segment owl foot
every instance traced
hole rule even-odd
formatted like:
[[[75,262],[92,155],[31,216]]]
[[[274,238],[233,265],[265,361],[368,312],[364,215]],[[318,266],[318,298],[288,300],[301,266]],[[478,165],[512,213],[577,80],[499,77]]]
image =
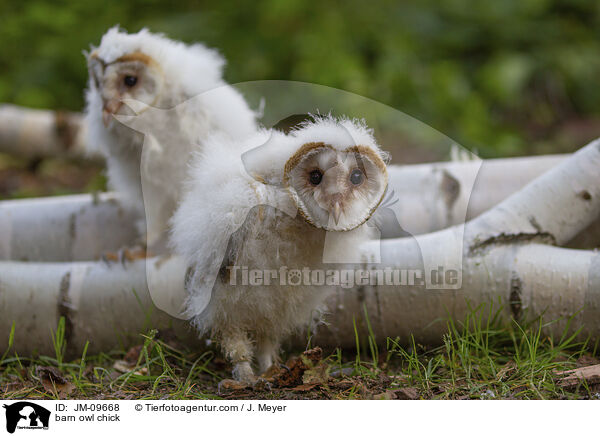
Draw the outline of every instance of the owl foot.
[[[249,385],[256,383],[256,378],[252,369],[248,361],[242,361],[235,364],[232,373],[234,379],[240,382],[246,383]]]
[[[119,263],[124,266],[128,263],[138,260],[147,258],[149,254],[145,248],[141,247],[134,247],[130,248],[121,248],[117,253],[111,252],[102,253],[101,260],[110,267],[112,264]]]

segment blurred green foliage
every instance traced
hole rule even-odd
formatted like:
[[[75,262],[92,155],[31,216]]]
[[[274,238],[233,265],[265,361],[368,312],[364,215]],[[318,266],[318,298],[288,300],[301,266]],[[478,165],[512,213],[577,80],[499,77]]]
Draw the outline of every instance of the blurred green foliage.
[[[118,23],[131,32],[144,27],[187,42],[200,41],[217,48],[228,58],[227,79],[232,82],[269,79],[287,79],[318,83],[364,95],[408,113],[455,139],[459,144],[478,149],[483,156],[508,155],[572,150],[600,133],[600,87],[596,86],[600,75],[600,2],[583,0],[509,0],[487,1],[445,0],[310,2],[299,0],[262,0],[240,3],[183,0],[175,3],[155,0],[21,0],[0,0],[0,101],[35,107],[81,110],[87,72],[81,51],[98,42],[107,28]]]

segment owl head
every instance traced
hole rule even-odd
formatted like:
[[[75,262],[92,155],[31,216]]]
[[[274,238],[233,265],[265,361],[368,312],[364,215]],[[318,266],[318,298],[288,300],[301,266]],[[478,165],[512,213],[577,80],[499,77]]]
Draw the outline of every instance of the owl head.
[[[123,100],[130,99],[140,101],[149,106],[155,106],[163,90],[165,79],[159,64],[151,57],[140,52],[131,53],[122,56],[112,62],[106,62],[98,56],[97,51],[93,51],[89,57],[88,64],[90,79],[100,95],[102,102],[102,117],[105,128],[112,122],[113,115],[122,113]]]
[[[372,132],[362,121],[326,117],[302,124],[291,136],[297,145],[297,149],[285,164],[283,181],[294,201],[301,215],[313,226],[330,231],[349,231],[359,226],[368,220],[383,198],[388,185],[388,176],[386,168],[387,154],[380,150],[373,137]]]
[[[115,114],[130,115],[123,101],[128,99],[142,102],[148,107],[172,107],[188,99],[222,84],[222,69],[225,62],[220,55],[200,44],[188,45],[167,38],[159,34],[153,34],[144,29],[134,34],[129,34],[114,26],[103,36],[99,47],[92,47],[90,52],[86,53],[89,75],[89,89],[88,104],[98,105],[102,107],[88,109],[100,111],[104,127],[109,127]]]

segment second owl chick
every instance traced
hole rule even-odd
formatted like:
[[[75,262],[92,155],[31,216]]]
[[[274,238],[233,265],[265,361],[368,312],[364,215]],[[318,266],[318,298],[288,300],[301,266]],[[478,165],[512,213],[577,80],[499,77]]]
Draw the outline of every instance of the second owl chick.
[[[187,285],[189,295],[186,305],[187,313],[201,333],[210,332],[234,366],[233,375],[237,380],[250,383],[256,378],[251,364],[256,357],[260,373],[268,369],[277,357],[281,340],[296,330],[308,324],[332,290],[331,286],[308,283],[296,275],[323,268],[324,247],[328,233],[335,233],[339,242],[358,251],[358,243],[368,231],[366,223],[384,196],[387,187],[386,154],[381,151],[370,131],[362,122],[330,117],[309,122],[287,135],[273,130],[259,132],[241,145],[222,137],[211,137],[194,165],[188,189],[173,219],[172,241],[176,251],[184,256],[190,266]],[[252,275],[250,281],[243,279],[246,272]]]
[[[130,35],[115,26],[104,35],[98,47],[93,47],[88,55],[89,83],[87,94],[86,120],[88,127],[88,143],[106,155],[109,185],[121,194],[123,204],[145,218],[139,221],[140,235],[147,234],[149,246],[166,238],[168,221],[175,209],[192,150],[202,147],[202,143],[209,134],[223,132],[235,137],[243,137],[256,131],[255,113],[250,110],[243,97],[223,80],[222,71],[225,61],[217,52],[199,44],[187,45],[144,30]],[[119,120],[130,119],[127,125],[114,119],[115,115]]]

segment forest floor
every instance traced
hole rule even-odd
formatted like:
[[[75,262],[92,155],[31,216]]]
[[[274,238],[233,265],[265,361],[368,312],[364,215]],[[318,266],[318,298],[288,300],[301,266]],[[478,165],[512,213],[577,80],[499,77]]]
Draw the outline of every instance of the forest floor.
[[[43,160],[31,159],[27,160],[6,155],[0,153],[0,200],[20,198],[75,194],[85,192],[104,190],[106,186],[106,182],[101,166],[93,163],[71,162],[61,159],[47,159]]]
[[[496,314],[480,306],[461,322],[447,321],[448,329],[441,346],[425,347],[410,341],[407,345],[389,337],[384,343],[378,343],[373,336],[356,340],[360,348],[344,352],[338,349],[325,352],[317,347],[288,353],[284,364],[275,365],[253,386],[245,386],[229,380],[231,369],[214,344],[200,351],[190,350],[178,342],[171,331],[153,331],[141,336],[139,343],[127,350],[117,350],[92,356],[83,350],[80,358],[68,361],[64,357],[64,328],[60,322],[52,336],[56,355],[25,358],[8,351],[0,360],[0,399],[350,399],[600,399],[600,351],[598,341],[586,340],[575,332],[553,340],[542,333],[549,324],[540,319],[529,322],[500,324]]]

